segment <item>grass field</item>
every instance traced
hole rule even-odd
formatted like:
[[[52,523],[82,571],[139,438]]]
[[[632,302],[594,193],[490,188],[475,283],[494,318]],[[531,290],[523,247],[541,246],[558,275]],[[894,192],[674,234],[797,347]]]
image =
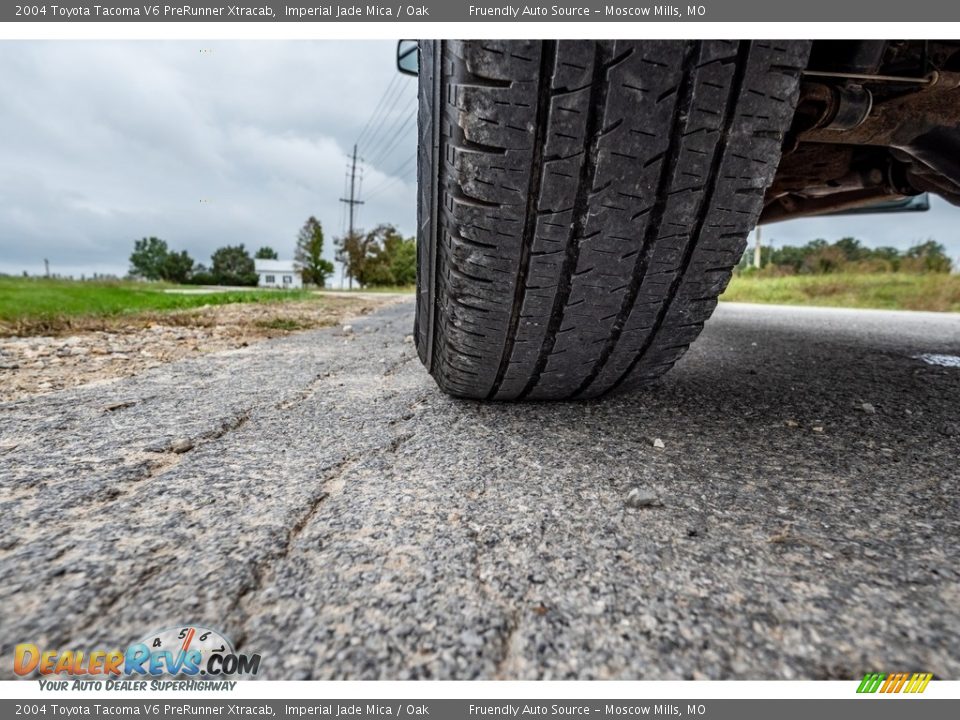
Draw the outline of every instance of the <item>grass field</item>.
[[[0,334],[35,334],[39,332],[58,332],[76,327],[84,320],[122,317],[232,303],[255,303],[318,299],[318,295],[305,291],[246,290],[227,291],[204,294],[177,294],[164,292],[175,286],[130,282],[79,282],[75,281],[0,277]]]
[[[880,309],[960,312],[960,274],[931,274],[917,275],[901,273],[855,274],[838,273],[823,275],[801,275],[777,277],[734,276],[721,300],[739,302],[809,305]]]
[[[294,300],[322,300],[310,291],[285,291],[248,289],[197,294],[165,293],[176,286],[121,281],[93,282],[0,277],[0,335],[55,333],[76,329],[92,329],[98,319],[120,320],[163,312],[234,303],[273,303]],[[725,301],[889,309],[960,312],[960,275],[887,273],[883,274],[840,274],[773,277],[735,276],[721,299]],[[412,288],[381,288],[385,292],[409,292]]]

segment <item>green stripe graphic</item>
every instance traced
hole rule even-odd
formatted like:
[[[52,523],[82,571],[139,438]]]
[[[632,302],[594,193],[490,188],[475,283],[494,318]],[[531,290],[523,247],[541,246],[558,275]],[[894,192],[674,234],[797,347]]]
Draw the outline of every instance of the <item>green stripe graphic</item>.
[[[866,673],[860,685],[857,689],[856,693],[875,693],[882,683],[886,676],[880,673]]]

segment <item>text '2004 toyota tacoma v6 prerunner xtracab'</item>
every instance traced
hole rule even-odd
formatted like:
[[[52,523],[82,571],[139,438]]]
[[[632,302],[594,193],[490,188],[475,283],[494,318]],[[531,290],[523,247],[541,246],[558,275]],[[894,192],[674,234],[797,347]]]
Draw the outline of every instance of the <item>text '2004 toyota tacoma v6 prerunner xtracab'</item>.
[[[816,214],[874,208],[930,191],[960,204],[960,42],[923,41],[426,41],[397,48],[399,68],[419,75],[419,190],[417,346],[421,358],[444,391],[458,396],[485,399],[585,399],[658,377],[678,360],[709,318],[754,225]]]

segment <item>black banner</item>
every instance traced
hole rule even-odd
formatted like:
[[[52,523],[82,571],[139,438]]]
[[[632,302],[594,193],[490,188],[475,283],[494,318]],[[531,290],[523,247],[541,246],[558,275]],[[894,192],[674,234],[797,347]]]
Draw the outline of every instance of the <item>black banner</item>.
[[[960,3],[944,3],[937,0],[914,0],[908,3],[891,0],[874,0],[868,3],[838,3],[833,0],[808,0],[802,3],[774,3],[767,0],[695,0],[691,3],[666,4],[626,0],[573,0],[544,4],[491,1],[487,3],[458,0],[425,0],[413,3],[391,2],[358,3],[262,2],[239,1],[234,3],[198,2],[162,4],[119,2],[107,0],[66,0],[63,4],[39,3],[4,3],[0,9],[0,21],[43,22],[435,22],[753,22],[877,22],[944,22],[960,20]]]
[[[545,700],[541,699],[527,700],[368,700],[201,700],[140,698],[136,700],[0,700],[0,717],[66,718],[71,717],[148,717],[158,720],[171,720],[196,717],[253,717],[298,720],[302,718],[329,720],[369,720],[430,718],[434,720],[540,720],[544,718],[571,720],[585,718],[600,720],[635,720],[646,717],[663,718],[701,718],[711,720],[744,720],[751,718],[786,720],[806,720],[812,717],[875,720],[898,720],[908,716],[913,720],[937,720],[960,715],[960,701],[871,696],[846,700],[751,700],[734,699],[714,700]]]

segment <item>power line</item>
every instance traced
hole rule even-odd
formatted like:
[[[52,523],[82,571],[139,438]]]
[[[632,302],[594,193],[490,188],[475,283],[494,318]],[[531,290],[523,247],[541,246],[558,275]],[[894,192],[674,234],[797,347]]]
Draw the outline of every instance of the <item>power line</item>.
[[[395,177],[388,182],[378,187],[376,191],[369,194],[368,195],[366,200],[368,201],[381,194],[386,190],[393,186],[397,182],[403,180],[412,179],[412,172],[409,172],[404,175]]]
[[[389,159],[392,155],[396,148],[404,144],[403,140],[409,140],[409,137],[403,133],[412,121],[415,124],[417,116],[415,110],[398,129],[389,143],[380,153],[377,158],[372,164],[379,165]]]
[[[397,113],[392,123],[383,133],[376,143],[367,147],[365,154],[370,164],[375,164],[382,161],[385,149],[387,149],[395,139],[400,131],[409,124],[411,120],[415,120],[417,115],[416,103],[418,99],[414,96],[409,101],[402,111]]]
[[[346,227],[346,210],[347,206],[344,204],[340,204],[340,219],[339,223],[340,233],[341,237],[345,233]],[[346,197],[347,193],[350,172],[348,164],[346,171],[345,169],[343,188],[341,195]]]
[[[414,95],[400,113],[396,115],[396,118],[388,130],[386,130],[381,139],[366,148],[365,155],[369,158],[379,158],[371,163],[374,164],[381,159],[382,149],[390,145],[395,138],[399,129],[403,126],[409,124],[410,120],[416,118],[416,110],[412,108],[417,101],[417,97]]]
[[[358,198],[362,196],[362,191],[364,176],[364,169],[362,165],[358,168],[359,172],[359,177],[357,190],[356,194]],[[359,226],[359,216],[361,209],[358,204],[356,209],[355,222]]]
[[[408,173],[406,176],[394,178],[393,180],[385,185],[381,188],[375,193],[367,196],[367,201],[368,201],[377,196],[381,195],[399,181],[403,180],[404,181],[413,179],[412,174]]]
[[[397,84],[391,96],[385,100],[382,111],[378,117],[373,122],[371,130],[367,135],[363,143],[364,148],[368,148],[377,143],[381,132],[387,123],[392,120],[395,109],[403,94],[403,84]]]
[[[384,91],[381,95],[374,110],[371,114],[356,140],[356,144],[360,144],[363,138],[372,125],[379,111],[383,108],[385,99],[397,83],[399,77],[399,73],[394,73],[390,81]]]
[[[368,191],[368,195],[376,194],[380,189],[389,184],[398,176],[403,174],[408,165],[417,158],[417,151],[407,158],[395,168],[392,172],[388,173],[384,179],[372,189]]]

